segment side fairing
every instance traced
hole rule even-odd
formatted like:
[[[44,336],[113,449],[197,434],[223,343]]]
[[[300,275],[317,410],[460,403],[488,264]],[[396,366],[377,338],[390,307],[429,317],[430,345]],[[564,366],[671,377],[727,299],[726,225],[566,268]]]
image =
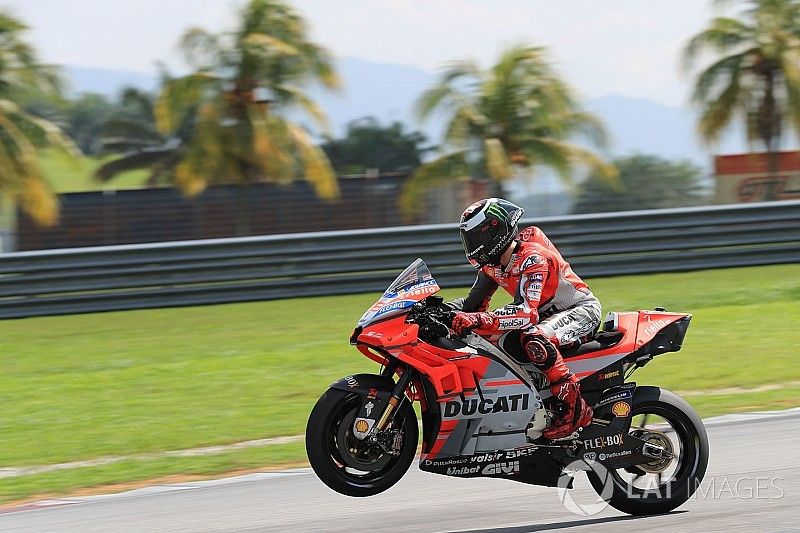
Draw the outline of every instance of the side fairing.
[[[428,454],[423,454],[422,459],[428,459],[468,455],[483,452],[521,447],[526,445],[526,428],[536,412],[542,407],[539,395],[502,364],[480,355],[473,355],[463,362],[473,359],[488,363],[482,376],[474,375],[474,387],[464,387],[462,393],[438,398],[438,405],[442,420],[438,435]]]

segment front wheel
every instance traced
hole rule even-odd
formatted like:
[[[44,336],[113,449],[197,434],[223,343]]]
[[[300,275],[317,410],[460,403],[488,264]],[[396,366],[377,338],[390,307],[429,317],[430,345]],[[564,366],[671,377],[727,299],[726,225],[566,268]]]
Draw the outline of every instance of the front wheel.
[[[306,449],[310,464],[317,475],[328,487],[342,494],[359,497],[375,495],[388,489],[401,479],[410,466],[416,452],[418,437],[418,428],[415,412],[406,398],[397,410],[387,431],[393,431],[401,440],[397,454],[387,453],[380,445],[357,439],[353,433],[352,428],[361,405],[361,395],[336,389],[328,389],[317,402],[309,418],[306,433]]]
[[[666,513],[685,503],[695,491],[704,477],[709,457],[709,446],[707,434],[700,418],[687,402],[672,392],[656,387],[638,387],[635,392],[632,404],[630,434],[665,449],[668,453],[667,457],[638,465],[609,471],[602,478],[595,470],[587,472],[590,481],[596,492],[604,497],[610,496],[608,503],[613,507],[628,514],[639,515]]]

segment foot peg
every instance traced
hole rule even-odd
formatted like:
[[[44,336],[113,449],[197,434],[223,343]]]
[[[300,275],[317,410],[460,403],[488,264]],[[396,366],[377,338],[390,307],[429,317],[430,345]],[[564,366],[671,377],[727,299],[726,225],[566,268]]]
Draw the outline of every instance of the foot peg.
[[[576,430],[571,434],[567,436],[561,438],[555,439],[551,442],[559,442],[570,441],[578,439],[580,435],[584,428],[582,427]]]

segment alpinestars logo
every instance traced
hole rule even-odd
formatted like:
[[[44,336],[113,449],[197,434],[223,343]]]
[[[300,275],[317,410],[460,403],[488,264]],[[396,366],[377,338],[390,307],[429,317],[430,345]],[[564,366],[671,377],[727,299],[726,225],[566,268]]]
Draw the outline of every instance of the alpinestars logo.
[[[542,262],[541,256],[534,254],[530,254],[525,260],[522,264],[519,270],[523,272],[529,268],[533,266]],[[541,282],[543,281],[543,275],[540,273],[536,273],[531,276],[531,280]]]

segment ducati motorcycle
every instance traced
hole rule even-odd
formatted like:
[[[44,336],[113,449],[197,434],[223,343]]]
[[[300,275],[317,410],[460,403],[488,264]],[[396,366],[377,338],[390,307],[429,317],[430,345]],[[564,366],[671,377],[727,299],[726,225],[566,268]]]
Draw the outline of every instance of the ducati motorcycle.
[[[670,391],[629,381],[631,374],[657,356],[680,349],[692,315],[664,311],[610,312],[591,341],[561,352],[567,365],[579,380],[583,397],[595,408],[592,422],[566,439],[551,442],[541,434],[558,415],[562,404],[551,397],[545,376],[526,358],[518,330],[486,338],[470,332],[458,338],[449,328],[452,312],[436,294],[440,288],[421,258],[405,269],[360,319],[349,341],[364,355],[382,366],[379,374],[352,374],[331,385],[314,406],[306,428],[306,448],[310,464],[319,478],[334,491],[351,496],[371,496],[390,488],[405,474],[417,453],[420,425],[422,432],[420,470],[455,477],[492,477],[545,486],[571,488],[574,474],[585,471],[594,490],[614,508],[633,515],[669,512],[686,501],[702,481],[708,463],[709,444],[703,423],[687,402]],[[412,403],[419,402],[420,424]]]

